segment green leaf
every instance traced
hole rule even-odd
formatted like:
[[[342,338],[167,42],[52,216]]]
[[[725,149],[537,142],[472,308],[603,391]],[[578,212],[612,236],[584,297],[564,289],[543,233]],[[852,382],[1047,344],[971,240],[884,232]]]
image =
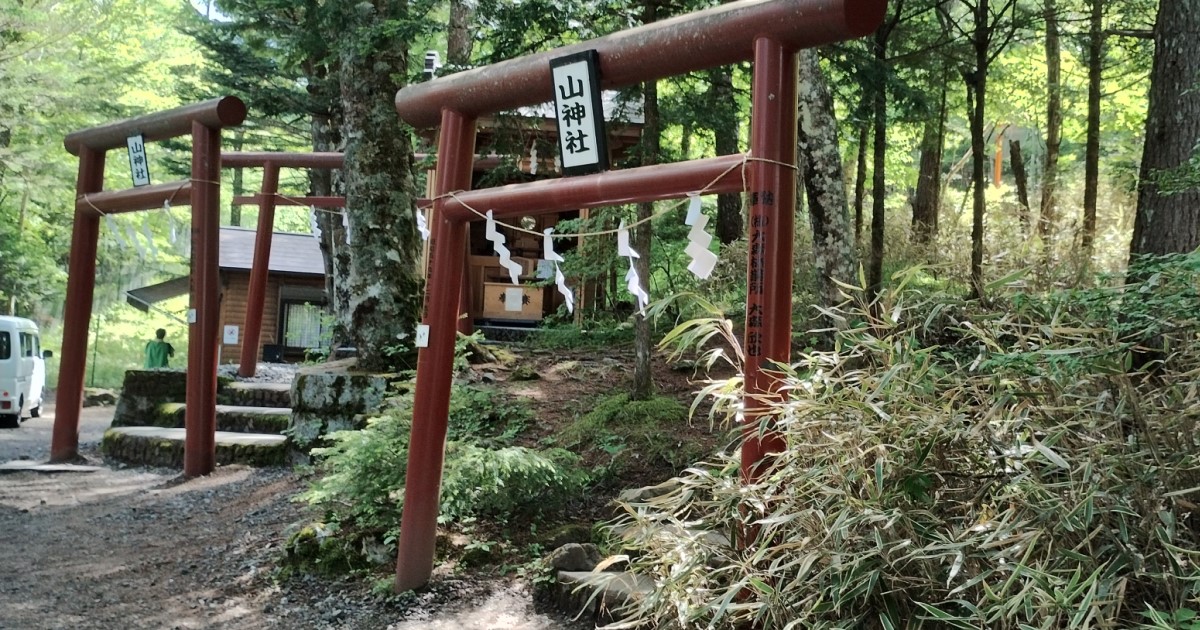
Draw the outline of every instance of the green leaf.
[[[760,594],[767,596],[773,595],[776,590],[760,578],[752,577],[748,579],[750,583]]]

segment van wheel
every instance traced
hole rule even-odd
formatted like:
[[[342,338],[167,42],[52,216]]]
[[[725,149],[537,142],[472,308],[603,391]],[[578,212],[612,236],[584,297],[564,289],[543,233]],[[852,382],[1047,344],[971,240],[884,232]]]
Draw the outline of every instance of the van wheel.
[[[41,414],[41,410],[40,405],[30,408],[30,418],[39,418]]]
[[[19,428],[19,414],[13,414],[9,415],[0,415],[0,428],[14,429]]]

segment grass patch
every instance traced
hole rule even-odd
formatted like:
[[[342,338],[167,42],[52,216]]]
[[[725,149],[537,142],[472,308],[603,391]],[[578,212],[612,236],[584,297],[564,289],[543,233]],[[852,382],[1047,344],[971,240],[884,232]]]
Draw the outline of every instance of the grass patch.
[[[1146,281],[1083,291],[997,296],[991,305],[899,289],[884,294],[876,311],[858,305],[837,313],[848,325],[836,332],[834,350],[802,353],[781,374],[781,386],[794,395],[774,403],[778,433],[786,443],[759,479],[742,481],[739,455],[733,448],[657,487],[653,499],[632,499],[611,529],[630,558],[630,570],[655,578],[659,588],[627,609],[629,627],[685,627],[825,630],[836,628],[1188,628],[1200,607],[1196,494],[1200,485],[1200,344],[1200,255],[1153,260],[1130,274]],[[1130,367],[1139,352],[1153,358],[1142,371]]]
[[[593,320],[585,322],[582,327],[567,321],[556,321],[548,319],[527,338],[526,345],[535,348],[568,350],[583,349],[598,349],[632,344],[634,338],[634,330],[631,323],[614,319]]]
[[[695,445],[678,439],[678,430],[688,422],[688,409],[674,399],[656,396],[644,401],[630,400],[629,394],[621,393],[602,398],[592,410],[565,427],[561,435],[563,444],[588,450],[605,452],[611,456],[615,467],[619,469],[628,458],[635,457],[663,461],[676,468],[687,465],[700,455]]]

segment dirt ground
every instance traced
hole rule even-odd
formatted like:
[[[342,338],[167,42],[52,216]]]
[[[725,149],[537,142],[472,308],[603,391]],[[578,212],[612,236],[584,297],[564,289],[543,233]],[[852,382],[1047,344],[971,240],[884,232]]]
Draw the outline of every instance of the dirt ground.
[[[305,519],[304,507],[290,500],[306,483],[295,471],[225,467],[206,477],[183,482],[176,470],[134,468],[103,462],[97,446],[111,419],[113,408],[85,408],[80,425],[80,454],[101,468],[98,472],[50,474],[19,472],[0,475],[0,630],[156,628],[172,629],[343,628],[374,630],[573,630],[590,627],[559,614],[536,609],[526,586],[516,580],[438,572],[427,590],[398,597],[373,593],[369,580],[305,576],[278,580],[277,566],[287,534]],[[476,366],[474,377],[528,401],[538,419],[526,440],[546,439],[589,408],[597,397],[619,390],[627,381],[632,358],[623,348],[602,352],[526,352],[520,362],[533,368],[534,380],[516,379],[512,367]],[[44,462],[48,457],[55,410],[48,404],[44,418],[28,420],[15,430],[0,430],[0,462],[22,459]],[[695,374],[670,369],[659,357],[654,368],[657,391],[689,401]],[[630,486],[656,482],[671,474],[660,466],[630,469],[621,481]],[[684,438],[714,443],[713,431],[704,420],[670,429]],[[598,495],[580,517],[588,518],[609,500]]]
[[[301,520],[303,508],[289,500],[304,483],[292,471],[225,467],[206,477],[183,482],[176,471],[105,466],[95,448],[111,417],[112,409],[86,409],[81,422],[81,453],[102,467],[99,472],[46,474],[27,472],[0,474],[0,577],[0,629],[19,629],[207,628],[222,629],[289,628],[552,630],[580,627],[561,616],[538,613],[522,584],[505,581],[480,581],[443,575],[427,592],[403,598],[387,598],[372,594],[369,583],[305,576],[280,582],[273,576],[282,540],[290,527]],[[25,422],[20,429],[0,431],[0,459],[46,460],[54,414],[48,407],[46,417]]]

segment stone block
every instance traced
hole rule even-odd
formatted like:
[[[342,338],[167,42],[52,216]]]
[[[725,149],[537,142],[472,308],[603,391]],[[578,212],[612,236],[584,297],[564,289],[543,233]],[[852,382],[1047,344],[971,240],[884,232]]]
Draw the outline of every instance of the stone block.
[[[592,571],[602,561],[598,548],[593,544],[568,543],[553,550],[547,558],[547,562],[551,568],[561,571]]]
[[[561,571],[558,575],[558,607],[569,615],[578,615],[596,620],[598,626],[622,619],[628,607],[635,606],[647,595],[654,592],[655,584],[652,578],[642,575],[619,572],[581,572]]]
[[[321,445],[323,436],[338,430],[355,430],[363,428],[367,417],[379,413],[393,392],[393,384],[401,380],[397,375],[353,372],[354,358],[349,360],[302,369],[294,378],[291,389],[292,417],[287,433],[297,448],[304,452]]]

